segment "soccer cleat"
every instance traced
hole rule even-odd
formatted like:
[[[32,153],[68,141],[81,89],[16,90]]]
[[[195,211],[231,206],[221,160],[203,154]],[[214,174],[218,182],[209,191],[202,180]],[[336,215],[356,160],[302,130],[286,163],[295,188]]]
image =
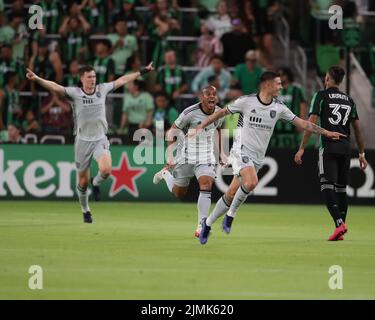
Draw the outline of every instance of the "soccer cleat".
[[[154,175],[153,179],[153,183],[155,184],[159,184],[162,179],[163,181],[163,172],[168,169],[164,168],[163,169],[159,171]]]
[[[91,178],[91,183],[92,187],[93,195],[95,201],[100,201],[101,197],[100,189],[99,186],[94,186],[93,181],[95,179]]]
[[[343,236],[347,231],[347,229],[344,223],[343,222],[340,226],[335,229],[333,233],[328,239],[328,241],[335,241],[340,240],[339,238]]]
[[[341,241],[345,240],[344,239],[344,238],[345,237],[341,236],[336,240]]]
[[[227,213],[224,217],[222,224],[222,228],[223,232],[226,232],[224,233],[229,234],[231,230],[232,223],[234,219],[235,218],[228,216]]]
[[[90,212],[90,211],[85,212],[87,213],[83,213],[84,224],[85,223],[92,223],[93,221],[92,216]]]
[[[202,221],[202,229],[199,236],[200,243],[203,245],[207,243],[209,235],[210,235],[211,227],[206,224],[206,219],[205,217]]]

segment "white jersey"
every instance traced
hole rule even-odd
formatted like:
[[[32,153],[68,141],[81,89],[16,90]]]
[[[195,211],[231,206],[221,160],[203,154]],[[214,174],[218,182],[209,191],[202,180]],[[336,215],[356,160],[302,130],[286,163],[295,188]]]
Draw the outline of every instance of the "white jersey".
[[[210,114],[204,113],[200,102],[185,109],[174,122],[177,128],[183,131],[182,135],[178,136],[178,141],[176,163],[203,164],[215,164],[214,144],[215,140],[215,131],[222,126],[224,119],[220,119],[214,123],[205,128],[203,132],[193,137],[187,137],[188,130],[195,128],[207,118]],[[215,112],[221,109],[219,108],[221,107],[215,106]]]
[[[93,94],[86,94],[81,87],[65,87],[65,95],[69,100],[73,110],[74,122],[74,133],[80,140],[89,141],[97,141],[103,138],[106,134],[108,130],[108,124],[106,118],[106,112],[105,103],[107,94],[114,89],[114,82],[110,82],[97,85]]]
[[[242,96],[227,106],[227,110],[231,113],[239,113],[238,127],[234,139],[232,150],[237,153],[246,152],[253,160],[262,162],[265,156],[266,151],[276,123],[280,119],[287,121],[292,121],[297,116],[292,113],[288,107],[275,98],[271,103],[267,105],[261,102],[259,97],[256,93],[252,95]]]

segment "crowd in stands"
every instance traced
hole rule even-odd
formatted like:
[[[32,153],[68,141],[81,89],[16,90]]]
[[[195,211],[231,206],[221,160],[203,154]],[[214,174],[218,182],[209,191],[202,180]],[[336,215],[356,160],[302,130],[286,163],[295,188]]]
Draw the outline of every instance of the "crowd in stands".
[[[202,87],[211,84],[217,86],[221,106],[244,94],[251,94],[257,91],[262,70],[279,67],[274,65],[272,45],[275,34],[275,22],[284,14],[293,23],[291,12],[295,1],[291,0],[70,0],[66,1],[54,0],[35,1],[19,0],[0,0],[0,141],[21,141],[16,134],[71,134],[73,125],[72,112],[68,102],[62,97],[47,93],[43,88],[25,80],[25,69],[30,68],[38,75],[66,86],[79,86],[79,69],[81,65],[90,64],[95,68],[98,83],[112,81],[121,75],[139,70],[141,66],[153,61],[157,71],[144,76],[125,87],[117,90],[115,96],[107,98],[107,116],[111,134],[130,135],[137,129],[155,129],[155,121],[164,120],[166,130],[170,127],[179,114],[187,105],[196,102],[196,98],[184,99],[185,94],[197,94]],[[306,118],[306,100],[302,89],[293,84],[293,75],[290,69],[282,69],[285,86],[282,98],[296,113]],[[30,14],[28,9],[33,3],[43,7],[43,29],[31,30],[28,25]],[[191,37],[194,41],[174,41],[172,36]],[[225,124],[229,127],[236,127],[236,119],[228,118]],[[278,128],[286,136],[293,133],[292,128]],[[181,10],[181,8],[196,8],[195,12]],[[284,146],[294,146],[295,143],[285,142]]]

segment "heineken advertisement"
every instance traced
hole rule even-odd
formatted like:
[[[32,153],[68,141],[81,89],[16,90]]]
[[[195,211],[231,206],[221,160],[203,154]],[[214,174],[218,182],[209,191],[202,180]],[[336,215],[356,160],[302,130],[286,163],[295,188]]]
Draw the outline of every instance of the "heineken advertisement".
[[[77,178],[74,160],[73,145],[56,146],[46,145],[1,145],[0,150],[0,199],[16,200],[21,199],[46,199],[69,200],[76,199],[76,191]],[[252,196],[248,198],[247,202],[280,203],[322,203],[318,178],[317,160],[318,156],[317,150],[306,150],[304,157],[304,162],[302,166],[295,165],[293,161],[294,155],[294,150],[270,149],[267,154],[263,167],[259,173],[259,183]],[[169,192],[164,182],[157,185],[152,184],[153,175],[163,167],[165,151],[163,147],[155,147],[111,146],[113,164],[112,175],[101,186],[103,201],[177,201]],[[347,191],[350,204],[375,204],[375,151],[369,151],[365,153],[370,165],[364,173],[359,168],[359,162],[354,152],[352,157],[349,184]],[[230,169],[223,170],[218,168],[217,176],[211,200],[216,201],[226,190],[232,178]],[[199,193],[199,186],[193,178],[185,201],[196,201]],[[94,176],[97,172],[96,162],[92,161],[91,172]]]

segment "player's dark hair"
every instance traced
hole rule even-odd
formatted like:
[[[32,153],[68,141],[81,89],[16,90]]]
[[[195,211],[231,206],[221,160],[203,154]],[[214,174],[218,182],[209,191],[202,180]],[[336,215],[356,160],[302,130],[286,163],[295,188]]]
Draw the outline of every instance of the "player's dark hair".
[[[279,75],[285,75],[288,79],[289,82],[293,82],[294,80],[294,75],[291,69],[286,67],[284,67],[279,69]]]
[[[210,62],[211,62],[215,59],[219,60],[223,62],[223,60],[221,56],[216,54],[215,54],[210,58]]]
[[[85,75],[83,74],[87,72],[95,71],[94,67],[89,65],[86,65],[82,67],[79,70],[79,75],[81,76]]]
[[[260,78],[260,84],[264,83],[265,82],[273,80],[278,77],[280,77],[278,76],[280,75],[275,72],[271,71],[267,71],[263,73]]]
[[[343,80],[345,75],[345,73],[344,69],[338,66],[333,66],[329,68],[328,71],[329,76],[334,80],[335,84],[339,85]]]

